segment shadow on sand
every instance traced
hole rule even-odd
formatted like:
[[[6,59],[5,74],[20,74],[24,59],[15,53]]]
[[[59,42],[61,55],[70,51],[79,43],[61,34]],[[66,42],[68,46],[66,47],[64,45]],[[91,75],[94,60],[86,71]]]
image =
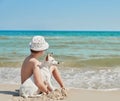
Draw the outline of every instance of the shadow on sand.
[[[0,91],[0,94],[4,94],[8,95],[19,96],[18,90],[14,90],[16,91]]]

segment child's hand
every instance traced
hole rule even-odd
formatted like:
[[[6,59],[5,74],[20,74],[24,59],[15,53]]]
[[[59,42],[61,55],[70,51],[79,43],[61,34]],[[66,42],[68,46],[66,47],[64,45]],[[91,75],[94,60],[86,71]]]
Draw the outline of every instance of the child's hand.
[[[64,97],[68,95],[67,92],[68,91],[64,88],[61,89],[62,96],[64,96]]]

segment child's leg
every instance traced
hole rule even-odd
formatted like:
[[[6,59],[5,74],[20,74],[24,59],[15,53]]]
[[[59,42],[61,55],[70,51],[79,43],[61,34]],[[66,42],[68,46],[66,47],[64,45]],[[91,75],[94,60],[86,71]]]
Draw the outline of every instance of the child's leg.
[[[60,74],[57,67],[53,65],[54,66],[51,66],[50,70],[51,68],[51,72],[55,79],[59,84],[61,88],[64,88],[64,85]]]

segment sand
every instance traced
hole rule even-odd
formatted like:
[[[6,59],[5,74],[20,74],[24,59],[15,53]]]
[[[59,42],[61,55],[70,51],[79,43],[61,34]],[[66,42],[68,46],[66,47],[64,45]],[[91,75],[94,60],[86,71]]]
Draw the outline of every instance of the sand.
[[[18,90],[19,86],[20,85],[13,85],[7,84],[9,85],[4,84],[0,84],[0,101],[120,101],[120,90],[108,91],[104,91],[92,90],[76,89],[72,88],[70,89],[69,87],[68,92],[68,96],[64,98],[66,99],[62,100],[55,100],[47,98],[45,95],[41,97],[31,98],[25,98],[21,97],[18,95],[18,91],[15,90]]]

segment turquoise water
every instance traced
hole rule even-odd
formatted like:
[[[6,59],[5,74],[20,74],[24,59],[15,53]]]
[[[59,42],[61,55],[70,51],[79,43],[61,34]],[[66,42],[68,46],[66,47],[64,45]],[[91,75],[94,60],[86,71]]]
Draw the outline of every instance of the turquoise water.
[[[79,67],[77,68],[86,67],[96,67],[98,68],[100,66],[104,67],[108,66],[111,67],[116,66],[120,64],[118,60],[120,59],[120,32],[107,32],[87,31],[0,31],[0,48],[1,46],[0,53],[0,67],[20,67],[21,64],[25,56],[29,55],[30,54],[29,49],[29,43],[34,35],[40,35],[45,36],[46,39],[50,45],[50,47],[48,51],[45,53],[52,52],[53,52],[55,57],[62,63],[62,66],[67,67]]]
[[[10,36],[31,36],[36,35],[51,36],[119,36],[120,38],[120,31],[0,31],[0,35],[7,36],[5,35]]]
[[[26,56],[30,55],[29,46],[29,42],[31,41],[32,37],[36,35],[40,35],[45,36],[45,38],[48,42],[50,44],[50,48],[46,51],[46,54],[50,52],[53,52],[56,60],[60,61],[60,65],[58,66],[61,72],[66,85],[72,87],[84,88],[89,89],[89,88],[96,89],[111,89],[120,88],[120,32],[114,31],[116,32],[110,31],[0,31],[0,79],[1,83],[20,83],[20,69],[22,62]],[[44,55],[40,60],[44,59]]]

